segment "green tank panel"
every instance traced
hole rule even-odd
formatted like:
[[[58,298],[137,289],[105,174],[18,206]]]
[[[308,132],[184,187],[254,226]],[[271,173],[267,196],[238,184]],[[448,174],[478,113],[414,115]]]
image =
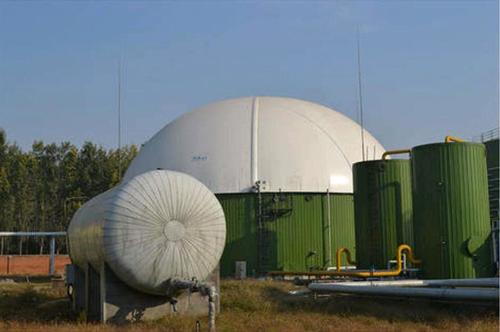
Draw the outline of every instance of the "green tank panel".
[[[422,260],[422,273],[424,278],[465,278],[488,277],[493,273],[491,259],[491,229],[489,217],[488,186],[485,148],[483,144],[463,142],[439,143],[418,146],[412,149],[415,247],[417,258]]]
[[[404,243],[413,246],[413,229],[411,175],[411,161],[403,159],[395,159],[393,160],[376,160],[355,163],[353,167],[354,193],[356,248],[356,259],[358,268],[365,269],[375,268],[380,269],[385,269],[389,260],[395,259],[397,246]]]
[[[251,194],[216,194],[223,208],[226,220],[226,243],[220,263],[220,272],[222,276],[233,276],[234,274],[236,261],[247,261],[247,274],[251,276],[256,275],[257,269],[257,234],[256,211],[256,204],[255,195]]]
[[[234,276],[235,261],[247,261],[247,275],[252,276],[262,275],[269,271],[277,270],[288,271],[304,271],[323,268],[335,265],[335,252],[337,248],[342,246],[354,251],[354,210],[352,194],[300,193],[260,193],[260,199],[258,193],[246,193],[242,194],[217,194],[225,213],[227,229],[226,240],[226,246],[221,261],[221,276]],[[330,200],[330,223],[328,223],[328,196]],[[259,229],[259,200],[261,205],[261,226]]]
[[[331,227],[331,251],[332,263],[328,265],[336,266],[336,252],[338,248],[345,247],[349,249],[352,259],[355,259],[356,255],[355,234],[354,209],[354,199],[352,194],[341,195],[339,194],[330,195],[331,211],[331,216],[332,220]],[[346,265],[345,255],[342,258],[342,264]],[[326,234],[328,237],[328,232]]]

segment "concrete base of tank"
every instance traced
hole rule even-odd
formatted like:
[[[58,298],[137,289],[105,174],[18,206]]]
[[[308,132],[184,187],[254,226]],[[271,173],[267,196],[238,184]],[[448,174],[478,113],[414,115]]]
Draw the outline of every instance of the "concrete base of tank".
[[[73,283],[72,304],[73,310],[79,314],[83,313],[88,321],[97,321],[115,323],[122,323],[157,319],[170,314],[191,315],[208,315],[208,297],[203,296],[199,293],[190,293],[186,291],[175,298],[175,306],[173,299],[169,297],[157,296],[143,293],[131,288],[119,279],[107,265],[103,266],[99,272],[94,269],[89,265],[85,270],[73,265],[73,275],[71,279]],[[219,267],[217,267],[206,281],[216,287],[218,295],[220,287]],[[216,306],[217,314],[220,310],[220,296],[216,296]]]

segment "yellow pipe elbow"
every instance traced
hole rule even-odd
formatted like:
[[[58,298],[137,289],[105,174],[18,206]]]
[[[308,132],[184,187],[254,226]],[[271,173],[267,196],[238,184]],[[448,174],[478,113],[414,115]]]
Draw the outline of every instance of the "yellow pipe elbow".
[[[384,277],[397,276],[401,274],[403,268],[402,253],[406,251],[408,255],[407,256],[408,260],[413,264],[419,264],[422,262],[419,260],[414,258],[412,249],[409,245],[405,244],[398,245],[396,258],[397,262],[397,266],[395,270],[372,271],[356,272],[355,271],[351,272],[336,272],[341,273],[340,275],[350,276],[365,277]]]
[[[353,261],[351,257],[351,255],[349,249],[345,247],[340,247],[342,248],[338,248],[336,252],[336,265],[337,271],[341,272],[341,265],[342,253],[346,252],[346,256],[348,264],[352,265],[356,265],[356,262]]]
[[[445,143],[458,142],[464,142],[464,140],[453,136],[446,136],[445,139]]]

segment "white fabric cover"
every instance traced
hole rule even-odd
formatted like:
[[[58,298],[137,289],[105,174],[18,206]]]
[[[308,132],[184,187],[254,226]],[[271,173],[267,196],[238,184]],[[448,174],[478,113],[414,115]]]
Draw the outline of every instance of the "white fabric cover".
[[[71,260],[82,268],[89,262],[95,269],[100,270],[103,262],[107,263],[119,278],[130,286],[143,292],[155,294],[165,294],[167,280],[172,279],[189,280],[195,278],[203,282],[216,267],[224,249],[226,229],[224,213],[220,204],[212,192],[204,185],[189,175],[173,171],[157,170],[144,173],[92,199],[79,209],[69,225],[68,233]]]

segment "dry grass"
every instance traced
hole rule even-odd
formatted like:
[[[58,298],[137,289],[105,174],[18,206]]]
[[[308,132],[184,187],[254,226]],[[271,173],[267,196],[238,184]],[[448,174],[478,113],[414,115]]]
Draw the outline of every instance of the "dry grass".
[[[217,319],[218,331],[361,331],[499,331],[498,307],[488,307],[442,303],[426,301],[392,300],[344,296],[317,299],[292,297],[286,293],[295,286],[283,282],[261,281],[223,281],[222,286],[222,312]],[[164,331],[194,331],[197,319],[201,324],[201,332],[206,329],[205,317],[188,317],[172,316],[153,322],[132,324],[125,326],[116,326],[78,323],[78,319],[71,313],[63,290],[52,290],[48,284],[12,284],[0,284],[0,331],[78,331],[115,332]]]

